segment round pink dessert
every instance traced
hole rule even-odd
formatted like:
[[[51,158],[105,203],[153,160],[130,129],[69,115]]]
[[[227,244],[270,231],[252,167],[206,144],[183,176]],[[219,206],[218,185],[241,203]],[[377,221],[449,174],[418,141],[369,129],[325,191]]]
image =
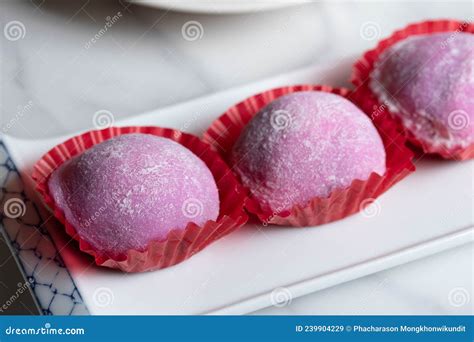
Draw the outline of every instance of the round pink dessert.
[[[231,163],[245,186],[249,188],[253,196],[264,206],[276,212],[291,208],[296,204],[306,206],[312,198],[329,196],[333,190],[347,188],[355,179],[366,180],[373,171],[381,175],[385,174],[385,150],[381,138],[369,118],[351,102],[338,95],[316,91],[308,91],[294,93],[280,97],[263,108],[248,124],[235,144],[231,154]]]
[[[380,102],[387,105],[391,113],[399,117],[406,128],[412,133],[414,137],[435,152],[440,149],[453,152],[465,148],[474,143],[474,70],[473,55],[474,35],[460,32],[447,32],[427,35],[412,36],[392,46],[382,53],[371,74],[370,87]]]
[[[169,139],[146,134],[126,134],[111,139],[94,146],[83,153],[66,162],[53,172],[48,184],[50,193],[56,204],[64,213],[66,220],[74,227],[81,239],[87,242],[97,251],[112,257],[122,254],[132,249],[143,251],[151,241],[164,240],[171,229],[184,229],[190,221],[202,226],[207,220],[216,220],[219,213],[219,200],[217,187],[214,178],[204,162],[185,147]]]

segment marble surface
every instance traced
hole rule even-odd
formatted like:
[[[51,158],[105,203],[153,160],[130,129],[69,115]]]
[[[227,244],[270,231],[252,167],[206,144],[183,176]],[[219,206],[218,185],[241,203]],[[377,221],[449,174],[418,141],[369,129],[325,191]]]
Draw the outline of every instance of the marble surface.
[[[1,132],[24,138],[39,139],[91,128],[97,125],[98,113],[108,113],[107,119],[115,120],[136,115],[145,111],[175,104],[189,99],[317,63],[338,61],[356,55],[375,45],[376,40],[409,23],[434,18],[472,19],[472,4],[468,2],[438,1],[384,2],[317,2],[278,10],[234,15],[189,14],[138,6],[119,1],[26,1],[4,0],[0,3],[0,21],[3,34],[0,38],[1,88]],[[473,245],[468,245],[291,301],[286,305],[260,310],[259,314],[473,314]],[[346,77],[342,77],[338,85],[346,84]]]

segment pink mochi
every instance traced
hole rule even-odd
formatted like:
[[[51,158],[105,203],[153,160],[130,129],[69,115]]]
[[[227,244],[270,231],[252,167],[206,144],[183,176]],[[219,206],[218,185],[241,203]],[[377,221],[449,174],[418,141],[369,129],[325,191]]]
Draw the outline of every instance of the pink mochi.
[[[212,174],[203,161],[186,148],[172,140],[147,134],[126,134],[111,139],[94,146],[83,153],[66,162],[53,172],[48,184],[50,193],[56,204],[64,213],[66,220],[74,227],[81,238],[87,242],[97,251],[111,257],[115,257],[132,249],[143,251],[151,241],[164,240],[171,229],[184,229],[190,221],[202,226],[207,220],[216,220],[219,213],[219,201],[218,190]]]
[[[369,86],[378,98],[379,102],[386,104],[391,112],[402,120],[403,125],[420,141],[435,149],[444,149],[448,151],[463,149],[474,143],[474,57],[473,53],[474,41],[474,35],[460,32],[448,32],[426,35],[412,36],[392,46],[382,53],[371,75]]]
[[[240,177],[244,185],[249,188],[253,196],[264,206],[276,212],[289,209],[295,205],[306,206],[314,197],[327,197],[336,189],[347,188],[355,179],[366,180],[373,171],[381,175],[385,174],[385,149],[380,136],[369,118],[351,102],[338,95],[317,91],[305,91],[282,96],[264,107],[247,125],[234,146],[231,155],[231,161],[236,172]]]

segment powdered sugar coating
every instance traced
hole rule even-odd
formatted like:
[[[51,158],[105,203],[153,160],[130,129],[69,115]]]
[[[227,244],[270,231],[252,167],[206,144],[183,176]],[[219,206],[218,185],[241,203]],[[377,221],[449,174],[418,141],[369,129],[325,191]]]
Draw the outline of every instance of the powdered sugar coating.
[[[449,151],[467,147],[474,142],[474,60],[473,56],[474,36],[468,33],[456,32],[447,32],[427,35],[412,36],[392,46],[382,53],[371,75],[370,88],[377,96],[380,102],[384,103],[389,107],[390,111],[401,118],[405,127],[413,133],[415,137],[433,147],[445,149]]]
[[[381,175],[385,174],[385,150],[379,134],[368,117],[349,101],[338,95],[316,91],[307,91],[294,93],[280,97],[263,108],[247,125],[232,149],[231,161],[243,184],[250,189],[252,194],[265,207],[277,212],[291,208],[294,204],[305,205],[314,197],[328,197],[333,190],[348,187],[354,179],[366,180],[373,171]]]
[[[65,163],[53,173],[48,184],[50,192],[57,206],[63,210],[66,218],[75,228],[80,237],[89,243],[98,251],[112,257],[132,249],[144,250],[151,240],[163,240],[171,229],[184,229],[190,221],[202,226],[208,220],[216,220],[219,212],[219,200],[217,187],[214,178],[204,162],[183,146],[169,139],[146,134],[125,134],[96,145]]]

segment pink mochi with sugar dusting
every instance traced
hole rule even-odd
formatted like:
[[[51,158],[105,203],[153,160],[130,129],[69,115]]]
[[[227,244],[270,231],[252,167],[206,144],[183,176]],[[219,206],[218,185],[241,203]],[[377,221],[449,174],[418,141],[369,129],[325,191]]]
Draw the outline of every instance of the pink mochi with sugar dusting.
[[[463,149],[474,143],[474,35],[469,33],[455,32],[448,32],[434,34],[413,36],[395,44],[382,53],[375,65],[369,85],[378,98],[379,102],[386,104],[392,113],[400,118],[407,129],[419,140],[436,149],[445,149],[450,152],[459,149]]]
[[[231,154],[231,163],[245,186],[249,188],[253,196],[265,207],[277,212],[290,208],[297,204],[305,207],[314,197],[328,197],[334,190],[347,188],[355,179],[366,180],[373,171],[381,175],[385,174],[385,149],[380,136],[369,118],[351,102],[338,95],[317,91],[304,91],[283,96],[268,104],[249,122],[235,144]]]
[[[207,220],[216,220],[219,213],[219,203],[218,190],[213,176],[205,163],[185,147],[169,139],[146,134],[126,134],[108,140],[96,145],[79,155],[66,162],[53,172],[48,184],[50,193],[58,207],[64,212],[66,220],[74,227],[81,238],[86,241],[97,251],[110,257],[115,257],[132,249],[143,251],[151,241],[164,240],[171,229],[184,229],[190,221],[202,226]]]

